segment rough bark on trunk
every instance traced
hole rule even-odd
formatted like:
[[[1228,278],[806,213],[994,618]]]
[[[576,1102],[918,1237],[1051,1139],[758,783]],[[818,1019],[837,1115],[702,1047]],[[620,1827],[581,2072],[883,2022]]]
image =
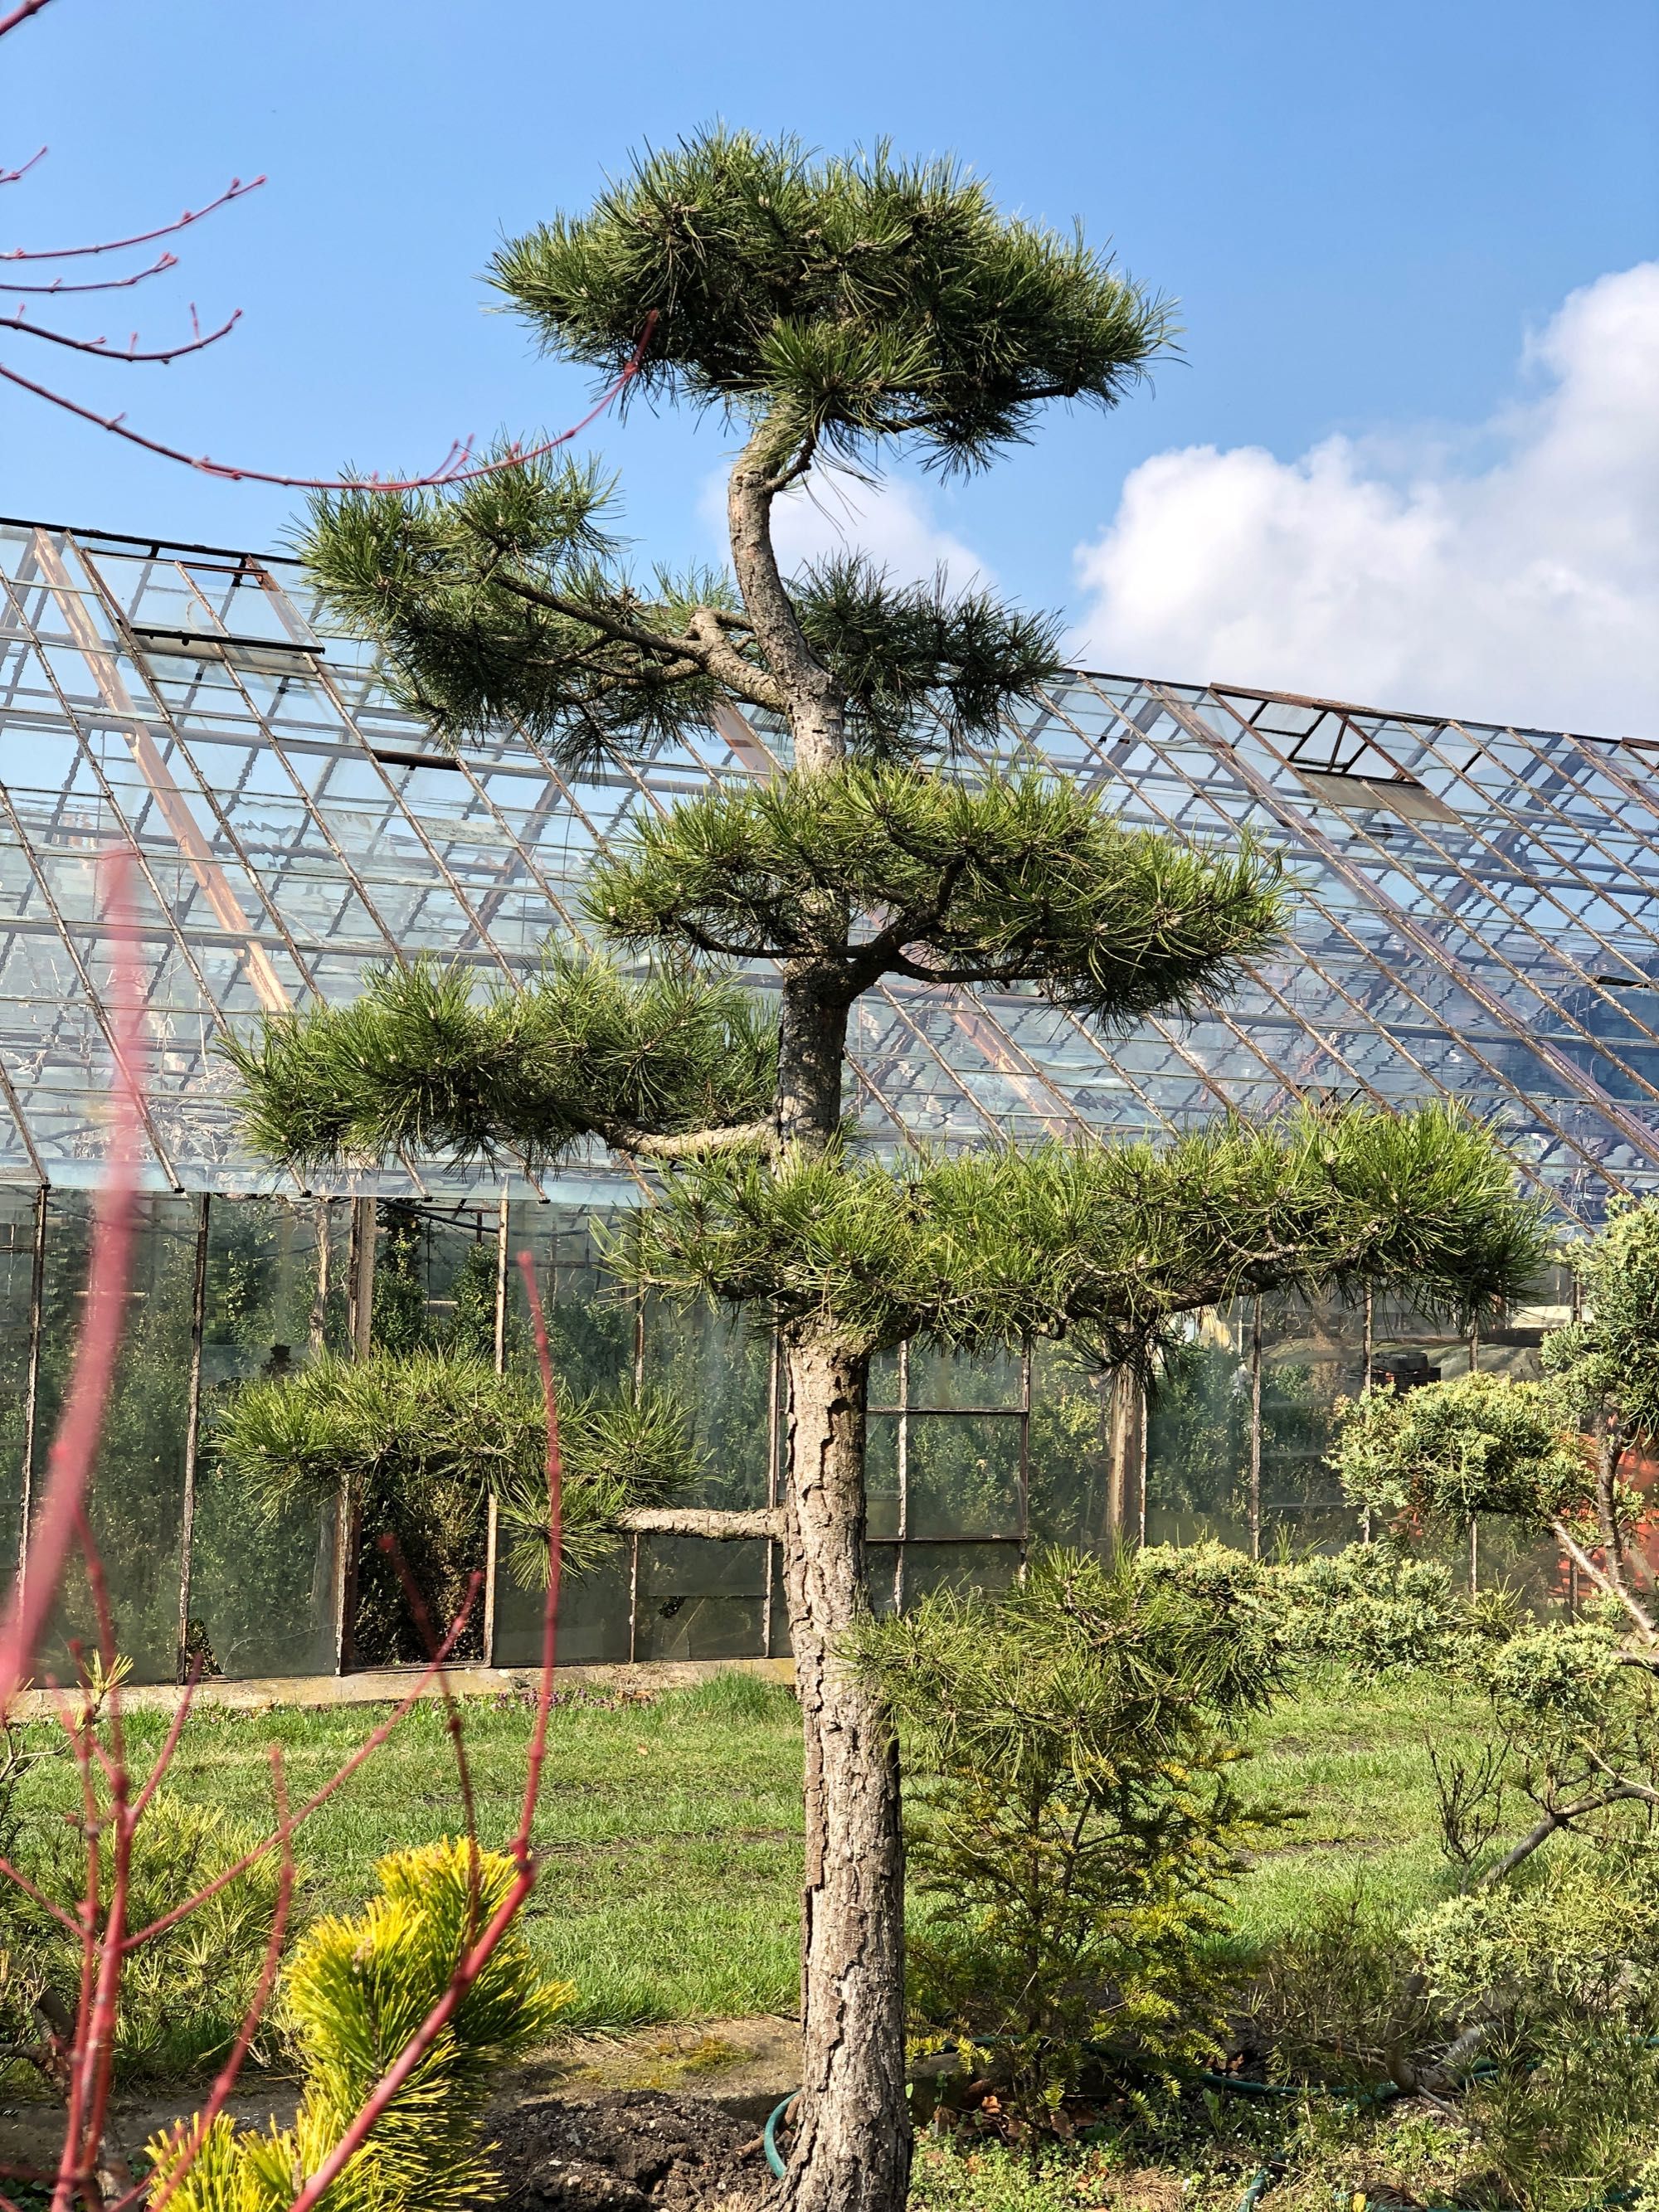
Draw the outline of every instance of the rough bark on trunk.
[[[1617,1436],[1609,1420],[1604,1417],[1596,1436],[1596,1483],[1598,1510],[1609,1578],[1621,1595],[1626,1589],[1626,1565],[1621,1530],[1617,1510],[1616,1483],[1618,1466],[1622,1452]]]
[[[841,694],[830,672],[816,659],[804,638],[776,563],[769,524],[780,473],[790,465],[799,441],[764,421],[757,429],[734,466],[728,485],[728,523],[733,563],[745,610],[769,667],[785,693],[797,768],[810,774],[836,765],[845,755],[845,720]]]
[[[867,1358],[830,1333],[787,1347],[789,1414],[784,1570],[803,1719],[806,1805],[802,1938],[803,2076],[793,2156],[768,2201],[781,2212],[903,2212],[912,2143],[905,2092],[902,1845],[897,1752],[884,1708],[837,1666],[836,1644],[867,1604],[864,1579],[864,1459]],[[777,567],[770,534],[770,509],[780,486],[802,462],[801,437],[776,422],[761,422],[736,463],[727,492],[732,562],[756,640],[786,701],[797,775],[831,774],[846,757],[845,705],[836,682],[808,647]],[[825,890],[804,902],[809,950],[787,963],[781,981],[777,1128],[784,1155],[823,1152],[839,1129],[851,991],[846,969],[850,918],[845,901]]]
[[[897,1748],[880,1702],[849,1677],[834,1657],[835,1634],[865,1608],[863,1468],[867,1360],[830,1340],[789,1346],[790,1540],[785,1550],[788,1601],[807,1752],[803,1946],[803,2094],[790,2168],[776,2194],[796,2212],[897,2212],[905,2202],[912,2150],[904,2081],[903,1866]]]

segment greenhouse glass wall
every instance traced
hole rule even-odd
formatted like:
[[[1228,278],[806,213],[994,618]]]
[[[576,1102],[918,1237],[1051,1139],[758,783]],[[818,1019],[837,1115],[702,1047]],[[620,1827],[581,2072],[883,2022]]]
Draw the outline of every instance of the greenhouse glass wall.
[[[431,952],[500,984],[530,973],[549,937],[580,938],[580,885],[592,854],[683,795],[773,773],[787,752],[778,729],[732,708],[647,763],[562,775],[527,732],[508,727],[452,758],[384,694],[368,647],[325,629],[301,572],[277,559],[9,522],[0,542],[0,1539],[19,1571],[83,1297],[89,1211],[106,1151],[111,962],[95,904],[100,855],[127,854],[150,1034],[141,1239],[115,1401],[92,1498],[123,1642],[141,1680],[171,1680],[194,1660],[229,1676],[317,1673],[379,1657],[354,1632],[351,1565],[336,1510],[251,1517],[215,1470],[215,1412],[240,1382],[392,1331],[526,1358],[515,1252],[537,1255],[562,1373],[576,1387],[630,1376],[676,1388],[708,1454],[705,1504],[763,1504],[779,1483],[779,1366],[770,1343],[720,1316],[634,1304],[606,1278],[599,1252],[646,1192],[601,1154],[551,1177],[423,1159],[303,1188],[246,1149],[216,1040],[261,1014],[349,997],[367,969]],[[1521,729],[1206,685],[1075,672],[1008,721],[996,754],[1100,790],[1129,822],[1215,841],[1248,830],[1284,852],[1299,885],[1292,941],[1224,1003],[1107,1042],[1030,992],[968,998],[893,980],[855,1009],[850,1107],[888,1147],[1091,1132],[1157,1139],[1229,1109],[1267,1115],[1299,1098],[1462,1099],[1493,1119],[1522,1177],[1565,1225],[1595,1224],[1613,1196],[1659,1188],[1659,742]],[[1353,1532],[1322,1459],[1332,1403],[1402,1353],[1445,1375],[1476,1364],[1525,1371],[1557,1303],[1465,1340],[1403,1312],[1267,1300],[1204,1317],[1152,1403],[1056,1350],[973,1364],[914,1345],[885,1362],[872,1389],[869,1535],[872,1598],[890,1606],[939,1584],[1006,1583],[1033,1542],[1194,1536],[1340,1542]],[[781,1654],[787,1635],[772,1547],[643,1538],[571,1590],[561,1649],[571,1662]],[[533,1658],[538,1601],[498,1567],[483,1507],[472,1538],[489,1596],[467,1649],[504,1665]],[[71,1594],[59,1638],[85,1626]]]

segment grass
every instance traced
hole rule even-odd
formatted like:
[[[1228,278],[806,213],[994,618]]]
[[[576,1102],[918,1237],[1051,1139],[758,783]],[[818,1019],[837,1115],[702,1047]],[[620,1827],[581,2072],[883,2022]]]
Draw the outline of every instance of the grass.
[[[787,1689],[734,1673],[640,1704],[572,1703],[556,1711],[536,1838],[544,1871],[528,1911],[532,1940],[550,1971],[574,1983],[580,1996],[570,2024],[597,2029],[794,2009],[801,1820],[799,1720]],[[1380,1899],[1414,1906],[1443,1883],[1425,1731],[1451,1748],[1476,1738],[1480,1707],[1419,1677],[1367,1687],[1339,1679],[1313,1682],[1253,1724],[1249,1793],[1301,1814],[1238,1885],[1239,1935],[1252,1942],[1289,1927],[1361,1879]],[[312,1911],[353,1909],[366,1893],[380,1853],[457,1831],[461,1807],[441,1708],[421,1706],[305,1828],[300,1844]],[[321,1712],[198,1713],[187,1730],[171,1785],[178,1796],[264,1825],[270,1815],[269,1745],[280,1743],[295,1802],[324,1780],[380,1717],[362,1707]],[[501,1840],[516,1822],[530,1714],[524,1703],[468,1704],[466,1739],[484,1841]],[[129,1719],[136,1766],[161,1743],[164,1718],[147,1712]],[[60,1764],[35,1786],[59,1795],[71,1778]]]
[[[1278,1703],[1244,1733],[1252,1758],[1243,1772],[1250,1796],[1299,1816],[1261,1852],[1237,1894],[1239,1934],[1250,1942],[1271,1938],[1306,1920],[1321,1905],[1351,1894],[1358,1882],[1379,1905],[1408,1913],[1446,1893],[1450,1883],[1440,1849],[1437,1802],[1428,1750],[1465,1755],[1484,1740],[1489,1711],[1484,1698],[1435,1674],[1402,1674],[1368,1685],[1333,1672],[1306,1681],[1298,1696]]]

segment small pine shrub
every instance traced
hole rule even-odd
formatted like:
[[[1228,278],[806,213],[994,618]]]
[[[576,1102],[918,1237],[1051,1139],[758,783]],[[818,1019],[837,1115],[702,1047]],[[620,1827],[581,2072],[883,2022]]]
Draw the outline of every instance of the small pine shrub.
[[[952,2045],[969,2068],[997,2081],[1000,2106],[1031,2143],[1064,2122],[1063,2104],[1097,2076],[1216,2058],[1224,2023],[1226,1971],[1214,1941],[1227,1925],[1223,1900],[1244,1847],[1274,1816],[1240,1801],[1231,1779],[1240,1754],[1226,1723],[1269,1696],[1275,1679],[1247,1618],[1083,1553],[1039,1555],[1023,1586],[997,1599],[932,1595],[906,1617],[864,1622],[847,1649],[894,1711],[908,1772],[912,1887],[909,1996],[916,2045],[926,2052]]]
[[[177,2212],[283,2212],[304,2179],[321,2166],[382,2076],[444,1995],[457,1964],[504,1899],[516,1873],[510,1858],[447,1839],[380,1861],[380,1893],[356,1917],[322,1919],[307,1933],[284,1978],[284,2008],[300,2051],[305,2088],[293,2128],[246,2130],[220,2117],[171,2201]],[[463,2212],[490,2193],[481,2125],[493,2074],[503,2063],[545,2034],[573,1994],[568,1985],[540,1980],[520,1927],[512,1925],[449,2021],[327,2195],[327,2212]],[[153,2139],[149,2152],[160,2181],[175,2173],[191,2130],[183,2125]]]
[[[177,1925],[131,1954],[125,1970],[114,2056],[122,2071],[187,2069],[224,2056],[256,1991],[276,1910],[279,1875],[274,1857],[257,1862]],[[258,1839],[257,1832],[210,1808],[184,1804],[162,1796],[149,1808],[134,1839],[127,1911],[129,1929],[141,1929],[180,1905],[237,1862]],[[35,1899],[9,1883],[0,1889],[0,2033],[15,2046],[39,2040],[32,2011],[43,1995],[72,2014],[77,2001],[82,1963],[79,1942]],[[80,1826],[47,1814],[29,1819],[13,1844],[17,1861],[46,1897],[68,1912],[79,1909],[88,1883],[86,1841]],[[111,1876],[106,1851],[100,1887],[107,1906]]]

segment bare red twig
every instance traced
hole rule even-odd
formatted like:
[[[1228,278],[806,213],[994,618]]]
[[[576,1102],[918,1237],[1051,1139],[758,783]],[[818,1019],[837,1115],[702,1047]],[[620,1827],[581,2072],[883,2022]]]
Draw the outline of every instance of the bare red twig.
[[[469,1848],[470,1878],[475,1904],[477,1893],[478,1865],[476,1802],[464,1735],[453,1689],[446,1675],[441,1670],[437,1679],[444,1711],[446,1729],[455,1759]],[[430,1658],[441,1647],[425,1599],[394,1536],[388,1533],[379,1538],[380,1546],[391,1556],[402,1583],[416,1626]],[[469,1612],[483,1589],[483,1574],[475,1572],[470,1578],[465,1607]]]
[[[267,180],[263,174],[246,182],[234,177],[223,192],[196,210],[186,209],[175,220],[131,236],[52,249],[15,248],[0,252],[0,263],[10,264],[85,258],[134,248],[181,232],[264,185]],[[0,23],[0,36],[7,27]]]
[[[211,346],[229,335],[243,311],[235,309],[224,323],[212,331],[203,334],[195,320],[195,309],[191,307],[193,337],[167,348],[139,350],[136,331],[125,349],[111,349],[106,338],[84,339],[30,322],[25,315],[0,316],[0,328],[9,328],[22,334],[106,360],[131,364],[166,364]]]
[[[47,155],[48,149],[44,143],[26,161],[15,168],[0,172],[0,185],[18,182]]]
[[[653,309],[628,364],[585,416],[562,434],[526,448],[513,447],[500,458],[469,469],[472,441],[453,443],[445,460],[429,475],[390,479],[374,474],[355,477],[309,477],[269,472],[216,462],[207,456],[195,456],[126,427],[124,416],[106,416],[1,363],[0,378],[146,451],[225,481],[260,483],[283,488],[317,491],[377,490],[392,494],[452,487],[482,479],[541,458],[575,439],[605,411],[639,372],[659,317]]]
[[[49,3],[49,0],[20,0],[20,3],[7,15],[0,18],[0,37],[3,37],[40,12]]]
[[[527,1289],[543,1382],[546,1420],[551,1563],[543,1620],[543,1662],[526,1769],[521,1823],[508,1849],[520,1870],[477,1942],[458,1965],[445,1992],[379,2083],[336,2147],[289,2205],[288,2212],[313,2212],[453,2017],[533,1887],[537,1875],[530,1842],[544,1763],[554,1680],[562,1526],[562,1462],[557,1413],[550,1347],[532,1255],[522,1252],[517,1260]]]
[[[70,283],[58,276],[48,283],[9,283],[4,289],[10,294],[54,296],[100,293],[131,288],[179,265],[179,257],[165,251],[154,263],[143,269],[118,277],[108,277],[81,283]],[[9,177],[0,181],[14,180]]]
[[[450,1655],[467,1621],[471,1599],[462,1608],[439,1650],[406,1697],[322,1786],[294,1814],[290,1825],[295,1831],[328,1800],[390,1736],[413,1709]],[[279,1846],[281,1832],[275,1831],[187,1900],[126,1940],[129,1951],[177,1925]]]
[[[356,477],[302,476],[219,463],[129,427],[124,413],[105,414],[3,363],[0,380],[151,454],[224,481],[257,483],[297,490],[328,492],[369,489],[400,493],[465,484],[544,457],[576,438],[609,407],[638,372],[658,319],[648,316],[634,355],[582,420],[556,436],[472,465],[473,441],[453,441],[436,470],[409,477],[372,473]],[[167,223],[120,237],[50,249],[17,247],[0,253],[0,269],[27,264],[81,259],[133,249],[180,233],[265,184],[264,175],[246,182],[237,178],[216,198]],[[204,349],[228,336],[242,314],[239,308],[222,325],[204,335],[197,325],[191,307],[193,337],[169,348],[141,349],[136,332],[125,351],[110,349],[103,338],[87,339],[30,322],[23,313],[0,319],[0,327],[101,359],[162,365]],[[82,284],[65,284],[60,276],[47,284],[12,286],[13,291],[54,295],[129,288],[177,265],[177,256],[165,251],[150,267],[124,276]],[[0,21],[0,38],[38,12],[48,0],[25,0]],[[0,173],[0,183],[17,181],[46,150],[44,147],[18,169]]]
[[[185,1685],[167,1735],[134,1806],[134,1820],[141,1819],[161,1784],[174,1757],[200,1681],[206,1655],[198,1653]]]
[[[46,1895],[9,1859],[0,1856],[0,1874],[10,1881],[61,1923],[67,1931],[79,1939],[82,1934],[82,1923]]]

